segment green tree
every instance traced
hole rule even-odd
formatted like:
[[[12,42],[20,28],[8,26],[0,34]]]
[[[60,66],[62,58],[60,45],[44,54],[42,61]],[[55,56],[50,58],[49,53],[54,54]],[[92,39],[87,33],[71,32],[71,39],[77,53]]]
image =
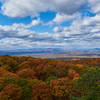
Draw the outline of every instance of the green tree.
[[[71,98],[71,100],[100,100],[100,68],[90,68],[88,69],[87,69],[83,75],[73,84],[73,89],[74,93],[72,93],[74,97],[70,96]]]

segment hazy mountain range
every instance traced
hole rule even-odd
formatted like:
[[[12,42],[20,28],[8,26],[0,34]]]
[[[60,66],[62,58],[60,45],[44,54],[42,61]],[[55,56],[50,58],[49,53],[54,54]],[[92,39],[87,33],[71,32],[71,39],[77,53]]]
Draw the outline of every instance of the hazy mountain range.
[[[0,50],[0,55],[28,55],[43,54],[60,54],[64,55],[77,56],[100,56],[100,48],[88,49],[86,49],[82,50],[84,49],[80,50],[82,49],[74,50],[65,49],[57,48],[34,48],[32,49],[25,49],[21,50],[23,49],[13,50]]]

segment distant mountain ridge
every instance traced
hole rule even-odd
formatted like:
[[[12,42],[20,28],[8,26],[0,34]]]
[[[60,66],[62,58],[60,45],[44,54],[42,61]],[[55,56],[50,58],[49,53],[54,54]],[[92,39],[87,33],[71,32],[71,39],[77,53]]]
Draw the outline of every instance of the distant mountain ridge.
[[[0,50],[0,55],[26,55],[30,54],[28,55],[35,54],[47,54],[45,53],[50,54],[62,54],[74,56],[90,56],[95,55],[96,56],[100,56],[100,48],[89,49],[87,50],[83,49],[85,50],[80,49],[76,50],[78,49],[74,50],[67,49],[57,48],[34,48],[32,49],[24,49],[10,50]]]

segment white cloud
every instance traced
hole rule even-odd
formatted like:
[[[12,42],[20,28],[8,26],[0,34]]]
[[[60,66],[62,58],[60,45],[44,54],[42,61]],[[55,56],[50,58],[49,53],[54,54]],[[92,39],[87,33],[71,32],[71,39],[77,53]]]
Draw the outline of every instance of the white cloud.
[[[82,6],[88,1],[84,0],[77,0],[79,1],[75,0],[77,1],[73,0],[51,0],[51,7],[52,9],[62,13],[71,14],[75,13],[81,9],[81,5]]]
[[[99,3],[100,0],[65,0],[2,0],[3,5],[2,8],[2,13],[8,16],[13,17],[19,17],[32,16],[30,17],[38,16],[40,12],[43,12],[49,10],[55,11],[57,12],[56,16],[51,23],[61,24],[62,23],[68,21],[73,20],[72,24],[70,26],[66,26],[66,27],[58,25],[58,26],[53,24],[52,26],[53,28],[53,32],[51,33],[46,32],[44,33],[39,33],[29,29],[32,27],[37,26],[44,23],[40,20],[40,18],[37,19],[32,21],[31,23],[26,25],[22,23],[19,24],[15,23],[11,25],[0,25],[0,49],[3,48],[11,48],[9,49],[16,48],[24,48],[43,47],[67,47],[97,47],[100,43],[100,1]],[[92,12],[96,12],[96,16],[92,17],[84,17],[83,19],[80,17],[79,10],[81,10],[86,1],[88,1],[92,8]]]
[[[3,3],[2,9],[2,13],[8,16],[13,17],[18,17],[33,16],[37,16],[39,12],[44,11],[45,11],[46,7],[45,5],[44,7],[44,3],[40,2],[40,0],[15,0],[17,1],[13,0],[5,0],[7,1]]]
[[[86,2],[88,0],[77,0],[79,1],[75,0],[77,1],[73,0],[1,0],[3,1],[2,4],[3,2],[2,9],[2,13],[5,15],[12,17],[19,17],[32,16],[30,17],[38,16],[40,12],[44,12],[49,10],[56,11],[62,13],[69,14],[73,14],[79,11]]]
[[[56,16],[51,23],[54,23],[61,24],[61,23],[69,21],[74,20],[81,15],[78,14],[80,13],[76,13],[72,15],[63,14],[57,13]]]
[[[53,31],[56,33],[59,32],[63,31],[62,30],[62,28],[60,27],[54,27]]]
[[[32,20],[32,21],[28,26],[28,27],[37,26],[43,23],[39,20],[41,19],[36,19],[38,20]]]
[[[3,25],[5,26],[1,25],[0,26],[0,38],[7,37],[23,37],[31,35],[35,33],[34,31],[30,31],[30,29],[29,28],[39,25],[41,21],[38,19],[39,20],[34,20],[29,24],[26,25],[22,23],[16,24],[18,23],[15,23],[11,25]]]
[[[92,11],[95,13],[100,13],[100,0],[88,0],[90,5],[91,5]]]
[[[28,41],[23,40],[25,39],[15,38],[3,38],[5,39],[1,39],[0,42],[0,49],[6,49],[4,50],[8,49],[7,50],[11,49],[14,50],[15,48],[19,49],[32,48],[34,46],[33,43],[32,43]]]
[[[0,25],[0,48],[26,48],[43,47],[64,47],[68,48],[77,46],[78,47],[84,48],[85,47],[95,47],[99,45],[100,45],[100,16],[98,15],[95,16],[90,18],[88,17],[87,17],[83,19],[82,20],[79,16],[76,20],[73,21],[72,25],[68,27],[58,26],[54,27],[53,31],[55,32],[51,33],[47,33],[49,32],[43,33],[38,33],[31,30],[26,26],[28,25],[20,24],[14,24],[10,26],[4,26]]]

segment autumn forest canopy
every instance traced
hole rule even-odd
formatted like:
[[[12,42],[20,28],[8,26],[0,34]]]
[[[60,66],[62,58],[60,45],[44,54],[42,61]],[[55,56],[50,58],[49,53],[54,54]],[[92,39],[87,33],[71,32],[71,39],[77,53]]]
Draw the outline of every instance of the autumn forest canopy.
[[[48,59],[44,59],[29,57],[12,57],[7,55],[5,56],[0,56],[0,100],[100,100],[100,59],[98,58],[75,60],[68,61],[54,60]]]
[[[0,100],[100,100],[100,0],[0,0]]]

